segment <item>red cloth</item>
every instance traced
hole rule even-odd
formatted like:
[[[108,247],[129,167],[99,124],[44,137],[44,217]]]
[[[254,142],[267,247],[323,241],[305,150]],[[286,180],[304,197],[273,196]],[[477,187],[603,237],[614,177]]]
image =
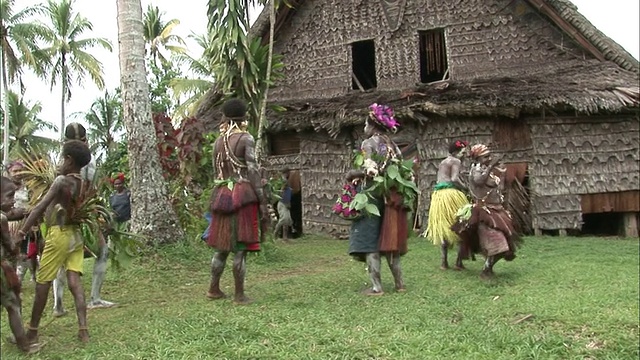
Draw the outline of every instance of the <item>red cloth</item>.
[[[37,257],[36,256],[38,255],[38,247],[36,241],[32,241],[28,243],[27,253],[26,255],[28,259],[32,259]]]

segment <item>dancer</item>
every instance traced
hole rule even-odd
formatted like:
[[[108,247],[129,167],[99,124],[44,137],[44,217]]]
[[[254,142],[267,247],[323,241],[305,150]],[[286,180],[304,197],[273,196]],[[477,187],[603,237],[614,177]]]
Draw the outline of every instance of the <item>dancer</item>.
[[[502,194],[506,169],[500,166],[499,161],[492,159],[490,149],[485,144],[478,144],[471,147],[469,154],[472,162],[469,178],[469,189],[473,199],[473,204],[468,211],[461,211],[456,222],[451,228],[459,234],[466,246],[474,253],[482,253],[485,257],[485,264],[481,274],[481,278],[489,278],[494,276],[493,267],[498,260],[503,259],[509,261],[514,260],[516,248],[520,244],[520,239],[513,226],[511,215],[503,206],[504,198]]]
[[[13,209],[15,192],[18,188],[11,179],[2,176],[0,187],[0,206],[2,211],[0,214],[1,238],[0,249],[0,305],[6,309],[10,327],[14,338],[8,341],[16,343],[19,349],[28,354],[38,352],[42,345],[36,343],[30,344],[26,336],[21,315],[20,282],[18,276],[8,260],[5,258],[9,255],[17,256],[19,249],[15,248],[9,233],[8,220],[4,213]]]
[[[437,182],[431,197],[431,202],[429,210],[428,226],[423,236],[436,245],[440,245],[442,254],[441,265],[441,270],[449,269],[448,258],[448,249],[458,244],[458,254],[454,269],[459,270],[464,269],[462,258],[463,247],[461,246],[459,236],[451,230],[451,226],[455,223],[457,211],[468,203],[467,197],[463,191],[465,187],[460,177],[461,163],[461,158],[468,143],[464,141],[457,140],[449,145],[449,155],[440,163],[437,174]]]
[[[407,251],[408,226],[407,219],[407,212],[404,206],[404,198],[393,189],[369,202],[377,206],[381,216],[364,216],[354,221],[351,228],[350,237],[349,254],[360,261],[366,261],[373,287],[364,291],[366,295],[383,295],[380,271],[381,265],[381,256],[385,257],[393,275],[396,291],[402,292],[406,290],[403,280],[400,259]],[[390,139],[389,135],[396,132],[398,124],[393,115],[393,110],[385,105],[372,104],[369,111],[364,130],[366,137],[361,146],[365,156],[364,171],[351,171],[347,176],[347,181],[353,182],[361,189],[371,185],[373,177],[384,174],[391,159],[401,159],[401,153],[396,144]]]
[[[234,252],[233,271],[235,286],[234,302],[238,304],[247,304],[252,301],[244,293],[247,252],[260,251],[259,220],[263,224],[269,221],[266,199],[254,152],[254,137],[245,131],[247,107],[246,103],[239,99],[231,99],[222,104],[223,122],[228,123],[228,128],[214,143],[213,159],[218,184],[212,193],[211,202],[212,221],[207,244],[215,249],[211,267],[212,275],[211,283],[207,296],[212,299],[224,298],[225,294],[220,290],[220,281],[229,253]]]
[[[116,305],[115,303],[101,299],[100,292],[106,276],[106,272],[109,250],[106,240],[102,233],[98,233],[98,258],[95,260],[92,281],[91,296],[90,302],[86,305],[88,309],[101,308],[108,308]],[[65,270],[61,268],[58,273],[53,283],[54,303],[54,316],[58,317],[67,314],[62,301],[65,283]],[[88,145],[86,129],[80,123],[74,122],[68,124],[65,128],[65,141],[78,140]],[[92,161],[81,169],[80,174],[82,179],[86,184],[86,186],[93,186],[96,172],[95,163]]]
[[[80,141],[72,140],[65,143],[62,150],[63,162],[60,171],[61,175],[57,177],[44,197],[32,210],[19,233],[23,237],[43,215],[48,229],[45,240],[45,246],[42,256],[39,270],[36,275],[36,283],[35,298],[27,337],[31,343],[37,342],[38,336],[38,328],[47,300],[49,289],[59,269],[64,265],[70,290],[74,298],[79,327],[78,338],[83,342],[89,342],[89,335],[87,325],[85,295],[80,277],[83,271],[83,241],[78,224],[73,224],[73,215],[84,190],[80,170],[91,161],[91,153],[86,144]]]

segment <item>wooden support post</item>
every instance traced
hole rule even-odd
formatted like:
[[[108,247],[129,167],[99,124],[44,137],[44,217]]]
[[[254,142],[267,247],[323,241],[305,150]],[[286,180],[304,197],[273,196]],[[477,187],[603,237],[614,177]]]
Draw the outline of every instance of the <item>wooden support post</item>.
[[[358,79],[357,78],[355,74],[355,73],[352,72],[352,78],[353,80],[356,84],[361,92],[365,92],[365,91],[362,85]]]
[[[622,236],[629,238],[639,238],[638,225],[638,214],[635,212],[627,212],[622,215]]]
[[[538,228],[535,228],[534,231],[534,235],[537,236],[542,236],[542,229]]]
[[[567,230],[565,229],[559,229],[558,232],[558,236],[562,237],[566,237],[567,235]]]

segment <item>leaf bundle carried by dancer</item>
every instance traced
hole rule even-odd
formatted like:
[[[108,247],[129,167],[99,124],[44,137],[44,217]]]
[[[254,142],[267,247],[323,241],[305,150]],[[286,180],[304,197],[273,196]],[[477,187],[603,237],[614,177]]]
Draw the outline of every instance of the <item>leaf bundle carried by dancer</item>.
[[[67,217],[71,223],[78,224],[85,243],[85,247],[95,258],[98,245],[99,233],[105,229],[112,229],[111,233],[113,250],[109,253],[112,265],[119,268],[133,257],[141,246],[141,238],[122,229],[115,224],[113,211],[107,205],[99,190],[105,186],[102,182],[91,184],[84,182],[82,191],[71,214],[56,213],[55,217],[59,218],[63,215]],[[30,192],[29,207],[33,208],[44,196],[49,190],[57,175],[55,163],[50,157],[42,156],[35,157],[24,152],[19,156],[25,167],[19,172]],[[47,233],[46,221],[40,225],[43,235]],[[65,210],[59,209],[60,212]]]

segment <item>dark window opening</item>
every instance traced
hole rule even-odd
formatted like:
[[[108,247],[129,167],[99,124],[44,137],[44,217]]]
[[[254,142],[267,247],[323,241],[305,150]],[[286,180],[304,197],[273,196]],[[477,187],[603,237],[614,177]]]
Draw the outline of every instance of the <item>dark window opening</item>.
[[[428,83],[443,80],[448,72],[448,67],[444,29],[436,29],[432,30],[419,32],[420,69],[420,78],[422,83]]]
[[[581,231],[581,235],[612,236],[617,236],[621,234],[622,217],[623,213],[615,212],[607,212],[605,213],[599,213],[583,214],[582,217],[583,223]]]
[[[292,131],[289,131],[270,136],[270,154],[276,156],[281,155],[285,155],[300,154],[300,139],[297,133]]]
[[[373,40],[365,40],[352,43],[351,45],[352,55],[352,90],[365,90],[377,88],[375,56],[375,45]]]

